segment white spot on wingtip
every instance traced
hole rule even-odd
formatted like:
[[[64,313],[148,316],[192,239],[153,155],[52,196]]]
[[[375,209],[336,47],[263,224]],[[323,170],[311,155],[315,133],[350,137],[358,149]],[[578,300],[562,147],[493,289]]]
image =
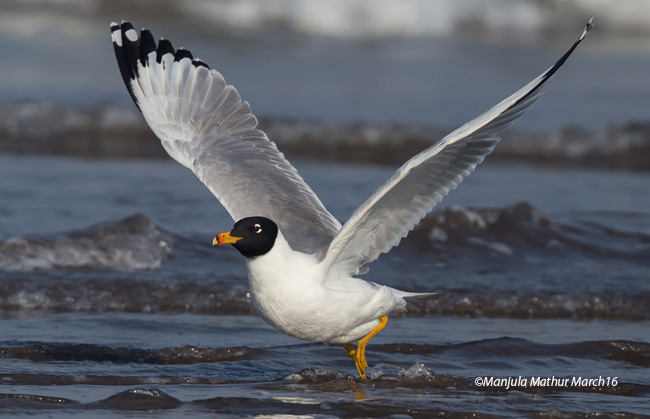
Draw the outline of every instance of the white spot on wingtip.
[[[119,47],[122,47],[122,40],[121,29],[117,29],[113,34],[113,40],[115,44]]]
[[[137,32],[133,29],[128,29],[125,34],[129,41],[133,41],[131,42],[137,41],[138,37]]]
[[[118,25],[117,23],[113,21],[112,23],[111,21],[110,27],[112,28],[118,26]]]

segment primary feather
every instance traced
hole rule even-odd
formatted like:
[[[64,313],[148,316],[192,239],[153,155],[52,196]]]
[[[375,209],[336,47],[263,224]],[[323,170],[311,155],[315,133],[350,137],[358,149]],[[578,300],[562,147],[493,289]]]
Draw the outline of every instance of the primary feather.
[[[422,152],[412,158],[396,171],[390,179],[365,200],[346,222],[323,254],[324,263],[328,266],[334,266],[350,274],[359,273],[364,266],[399,243],[425,215],[429,212],[453,189],[482,162],[500,140],[498,133],[509,126],[514,120],[521,116],[540,95],[542,87],[565,62],[593,25],[591,19],[575,43],[554,65],[521,89],[475,119],[465,124]]]
[[[279,225],[293,249],[307,253],[315,253],[328,244],[341,227],[340,222],[329,213],[316,195],[263,131],[257,129],[257,119],[251,112],[249,104],[242,101],[236,89],[226,83],[222,75],[184,49],[175,50],[169,41],[161,39],[157,46],[150,32],[144,29],[138,34],[129,22],[111,24],[113,45],[123,79],[134,101],[170,156],[193,171],[219,200],[235,221],[250,216],[263,216],[273,220]]]

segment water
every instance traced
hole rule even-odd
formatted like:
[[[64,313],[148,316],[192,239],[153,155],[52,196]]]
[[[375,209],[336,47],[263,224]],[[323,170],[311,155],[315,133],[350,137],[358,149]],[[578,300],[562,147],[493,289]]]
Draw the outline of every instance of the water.
[[[55,416],[112,417],[122,412],[154,411],[161,417],[193,416],[206,418],[214,414],[301,414],[328,417],[385,416],[387,412],[427,418],[435,412],[445,412],[452,417],[474,411],[485,415],[513,416],[554,411],[584,412],[586,402],[590,411],[602,411],[607,405],[622,405],[631,415],[645,414],[647,407],[647,344],[632,343],[644,339],[640,329],[649,327],[647,321],[630,327],[630,323],[614,321],[590,321],[435,318],[402,318],[374,339],[368,353],[371,364],[369,383],[359,383],[350,376],[350,361],[339,347],[300,342],[276,332],[256,317],[248,316],[212,316],[181,314],[50,314],[27,312],[2,318],[6,328],[17,340],[2,345],[0,351],[11,358],[3,360],[1,408],[4,413],[41,412]],[[475,376],[550,376],[617,377],[621,382],[617,387],[552,389],[544,388],[489,389],[472,385]],[[15,394],[37,394],[51,399],[29,402],[19,399]],[[636,357],[629,354],[634,350],[640,352]],[[422,335],[423,330],[436,337]],[[627,343],[629,350],[619,349]]]
[[[616,3],[475,1],[467,2],[241,1],[131,2],[34,0],[1,3],[0,72],[0,392],[0,413],[10,416],[85,417],[346,417],[639,417],[647,414],[650,397],[650,209],[647,119],[649,111],[647,0],[622,8]],[[547,93],[514,128],[494,154],[397,247],[371,265],[366,279],[412,291],[436,291],[436,296],[409,304],[407,314],[395,319],[368,345],[369,381],[359,382],[352,362],[341,347],[295,340],[274,330],[250,311],[243,258],[232,248],[212,248],[212,236],[231,227],[229,216],[191,172],[168,159],[142,159],[164,154],[133,107],[119,77],[108,35],[108,22],[125,18],[192,50],[234,84],[332,213],[342,221],[405,159],[531,80],[566,50],[590,16],[596,15],[597,27],[552,82]],[[638,172],[598,170],[594,167],[632,169]]]
[[[176,47],[184,46],[222,73],[228,82],[235,85],[257,114],[334,121],[397,121],[407,123],[423,123],[453,128],[473,118],[542,73],[572,44],[589,18],[596,15],[596,28],[550,85],[547,94],[533,110],[518,121],[517,128],[546,132],[570,125],[599,129],[606,124],[619,124],[646,119],[650,111],[650,87],[645,70],[650,64],[647,51],[647,23],[637,17],[647,15],[647,2],[639,2],[627,9],[610,4],[566,6],[565,2],[528,2],[517,8],[510,1],[486,2],[382,2],[369,8],[369,3],[278,2],[266,7],[265,2],[167,2],[161,7],[145,4],[138,7],[97,0],[56,2],[37,0],[31,8],[8,2],[1,5],[0,46],[5,58],[0,65],[0,97],[3,104],[26,100],[88,105],[107,101],[126,103],[130,98],[125,94],[108,38],[110,21],[132,20],[137,29],[146,25],[156,37],[171,39]],[[391,22],[398,21],[401,31],[390,30]]]
[[[341,347],[297,341],[274,330],[250,311],[243,259],[234,249],[211,248],[212,235],[231,226],[227,214],[190,172],[171,161],[82,159],[2,156],[0,166],[7,175],[0,179],[3,242],[0,246],[0,303],[2,314],[0,349],[0,411],[11,415],[42,414],[53,416],[109,417],[151,410],[161,417],[268,414],[298,414],[322,417],[384,416],[388,413],[422,417],[469,414],[508,416],[619,412],[634,416],[646,413],[650,393],[648,328],[650,323],[650,216],[646,174],[550,169],[516,164],[485,164],[445,201],[449,205],[426,219],[402,245],[372,264],[368,279],[415,291],[437,291],[439,295],[410,305],[406,316],[390,320],[387,329],[372,340],[367,353],[370,365],[367,383],[357,381],[353,364]],[[297,167],[337,217],[343,218],[393,170],[382,166],[296,161]],[[570,385],[566,387],[531,385],[530,380],[550,377],[616,380],[618,385]],[[511,388],[475,385],[476,377],[524,377],[529,383]]]

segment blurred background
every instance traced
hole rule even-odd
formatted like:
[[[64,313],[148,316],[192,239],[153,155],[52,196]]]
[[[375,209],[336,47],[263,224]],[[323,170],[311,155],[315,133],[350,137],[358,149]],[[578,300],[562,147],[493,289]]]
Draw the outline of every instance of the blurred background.
[[[596,28],[552,83],[542,101],[514,125],[514,130],[528,134],[518,137],[516,146],[503,145],[496,156],[634,169],[650,169],[647,120],[650,114],[650,0],[620,2],[585,0],[434,0],[373,1],[261,0],[137,0],[2,0],[0,8],[0,151],[105,156],[163,156],[163,152],[140,118],[121,81],[110,42],[109,22],[125,19],[171,40],[176,48],[183,46],[221,72],[250,104],[272,138],[291,154],[396,164],[450,130],[481,113],[544,71],[571,45],[589,18],[595,16]],[[370,142],[403,149],[403,153],[358,153],[357,146]]]

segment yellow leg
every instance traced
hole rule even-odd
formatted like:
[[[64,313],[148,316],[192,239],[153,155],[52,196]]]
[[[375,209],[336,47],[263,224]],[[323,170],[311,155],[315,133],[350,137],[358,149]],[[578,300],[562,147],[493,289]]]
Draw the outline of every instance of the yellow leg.
[[[350,344],[345,344],[341,345],[343,346],[347,353],[352,359],[355,363],[355,367],[356,366],[359,373],[362,378],[366,378],[365,377],[361,368],[356,355],[356,351],[354,346]]]
[[[384,328],[388,320],[387,316],[382,316],[379,320],[379,325],[363,338],[358,343],[356,351],[353,345],[347,344],[342,344],[347,353],[353,360],[361,378],[365,380],[366,378],[364,372],[368,365],[365,356],[365,351],[368,341]]]

